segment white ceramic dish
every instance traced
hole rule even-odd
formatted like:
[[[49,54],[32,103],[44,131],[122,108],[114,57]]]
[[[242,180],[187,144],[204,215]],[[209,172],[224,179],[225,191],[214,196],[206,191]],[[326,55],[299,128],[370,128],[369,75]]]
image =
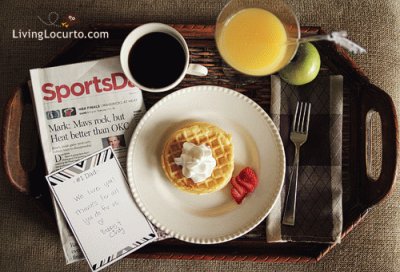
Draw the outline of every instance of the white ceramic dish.
[[[235,91],[221,87],[211,86],[195,86],[174,92],[158,102],[147,112],[138,125],[134,133],[129,146],[127,168],[129,184],[134,197],[141,210],[154,225],[176,238],[188,242],[206,244],[225,242],[240,236],[248,232],[260,223],[269,213],[278,197],[283,185],[285,169],[285,158],[283,146],[278,132],[270,117],[254,101]],[[189,121],[204,121],[217,125],[232,135],[234,148],[235,164],[234,176],[238,174],[243,167],[250,166],[255,170],[259,178],[259,184],[255,191],[247,196],[240,206],[232,198],[230,192],[230,184],[220,191],[203,195],[196,195],[180,191],[166,178],[161,165],[161,154],[163,146],[169,135]]]

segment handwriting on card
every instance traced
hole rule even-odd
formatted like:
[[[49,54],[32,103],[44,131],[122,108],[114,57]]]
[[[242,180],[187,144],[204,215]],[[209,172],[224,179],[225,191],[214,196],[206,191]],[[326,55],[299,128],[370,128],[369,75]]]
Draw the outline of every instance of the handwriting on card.
[[[103,235],[107,235],[111,238],[117,235],[121,234],[125,234],[125,230],[122,225],[121,222],[118,221],[117,223],[110,225],[104,228],[100,229],[100,231]]]
[[[116,183],[113,177],[100,184],[95,185],[97,186],[89,187],[85,192],[79,193],[73,196],[74,201],[82,204],[76,209],[75,214],[79,216],[85,225],[90,225],[96,222],[100,227],[106,223],[103,217],[111,209],[119,206],[118,196],[119,194],[119,189],[115,186]],[[99,230],[102,235],[107,235],[111,238],[119,234],[125,234],[125,231],[122,225],[119,221],[109,225],[107,228],[102,228]],[[83,181],[96,175],[95,170],[77,178],[77,180]],[[90,198],[90,202],[84,201]]]
[[[67,220],[92,270],[96,271],[105,267],[135,250],[156,239],[156,234],[149,223],[137,207],[128,188],[124,174],[111,148],[107,148],[85,159],[52,174],[46,177],[51,189]]]

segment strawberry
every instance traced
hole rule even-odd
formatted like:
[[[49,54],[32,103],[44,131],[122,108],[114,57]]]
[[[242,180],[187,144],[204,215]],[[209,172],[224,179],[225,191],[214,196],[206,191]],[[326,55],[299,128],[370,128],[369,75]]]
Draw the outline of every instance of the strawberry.
[[[256,174],[252,168],[248,167],[247,167],[242,170],[241,171],[238,176],[232,178],[230,182],[231,182],[232,186],[231,190],[231,194],[234,199],[237,203],[238,204],[240,204],[247,195],[249,193],[253,192],[258,184],[258,179]]]
[[[258,180],[257,176],[255,172],[252,168],[248,167],[245,167],[239,174],[239,176],[241,180],[247,182],[251,184],[255,187],[258,185]]]
[[[243,194],[239,193],[235,187],[232,187],[231,190],[231,194],[234,199],[235,200],[237,204],[241,204],[241,203],[244,198],[246,194]]]
[[[236,178],[233,177],[231,180],[231,183],[233,187],[237,190],[240,195],[245,195],[247,193],[247,189],[240,184],[239,183],[236,176]]]
[[[240,175],[239,174],[236,178],[237,183],[241,186],[245,188],[247,193],[252,192],[254,191],[255,187],[255,185],[250,182],[249,182],[246,180],[241,179]]]

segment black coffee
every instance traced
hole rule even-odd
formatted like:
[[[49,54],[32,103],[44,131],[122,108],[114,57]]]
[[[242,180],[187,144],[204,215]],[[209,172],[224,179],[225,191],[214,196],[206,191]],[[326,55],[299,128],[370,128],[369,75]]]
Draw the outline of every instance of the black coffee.
[[[137,82],[145,87],[152,88],[160,88],[168,86],[177,80],[181,75],[185,67],[186,59],[185,52],[180,42],[172,36],[165,33],[157,32],[147,34],[136,41],[131,50],[129,56],[129,68],[132,75]]]

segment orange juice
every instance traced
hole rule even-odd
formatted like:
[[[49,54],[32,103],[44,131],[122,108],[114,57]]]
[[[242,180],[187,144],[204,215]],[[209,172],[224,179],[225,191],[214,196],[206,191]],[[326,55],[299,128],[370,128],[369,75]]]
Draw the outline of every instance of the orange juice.
[[[246,8],[236,13],[225,22],[220,31],[216,36],[216,40],[219,51],[226,62],[234,68],[239,71],[246,74],[257,76],[272,74],[280,69],[288,63],[296,47],[286,45],[288,37],[284,26],[277,16],[266,10],[259,8]]]

